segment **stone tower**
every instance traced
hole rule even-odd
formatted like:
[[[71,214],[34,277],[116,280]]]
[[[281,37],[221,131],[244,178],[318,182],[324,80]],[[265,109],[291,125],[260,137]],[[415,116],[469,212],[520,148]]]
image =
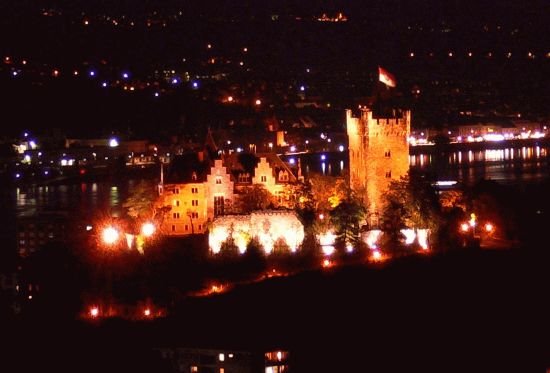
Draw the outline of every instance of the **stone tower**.
[[[350,186],[354,191],[366,190],[367,205],[369,214],[369,224],[378,225],[378,217],[383,208],[383,200],[382,195],[388,188],[391,180],[397,180],[406,175],[409,169],[409,145],[408,140],[410,133],[411,114],[409,110],[399,112],[391,118],[373,118],[373,112],[368,108],[360,108],[360,117],[355,117],[350,109],[346,110],[346,122],[349,147]]]

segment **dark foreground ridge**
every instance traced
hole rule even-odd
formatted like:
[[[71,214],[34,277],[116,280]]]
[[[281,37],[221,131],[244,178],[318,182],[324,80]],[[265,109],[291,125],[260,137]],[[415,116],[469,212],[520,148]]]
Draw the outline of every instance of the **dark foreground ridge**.
[[[291,351],[291,372],[542,372],[549,365],[548,314],[545,302],[548,292],[549,256],[534,250],[523,249],[510,251],[477,251],[449,253],[433,257],[404,258],[380,268],[350,267],[328,271],[308,272],[286,278],[276,278],[238,288],[229,293],[208,298],[183,300],[178,306],[176,316],[152,322],[139,323],[112,319],[98,324],[77,322],[53,323],[43,320],[21,321],[6,327],[1,371],[20,372],[40,371],[73,372],[168,372],[169,367],[153,349],[161,347],[219,348],[258,351],[280,348]]]

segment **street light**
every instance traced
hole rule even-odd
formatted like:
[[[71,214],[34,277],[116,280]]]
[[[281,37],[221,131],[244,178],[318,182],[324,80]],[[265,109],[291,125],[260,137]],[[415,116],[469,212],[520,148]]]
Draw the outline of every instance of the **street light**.
[[[119,233],[117,229],[111,226],[109,226],[103,230],[102,235],[103,242],[108,245],[112,245],[116,243],[118,241],[119,237]]]
[[[150,237],[154,234],[156,229],[154,224],[150,223],[151,222],[147,222],[143,224],[141,230],[142,235],[146,237]]]

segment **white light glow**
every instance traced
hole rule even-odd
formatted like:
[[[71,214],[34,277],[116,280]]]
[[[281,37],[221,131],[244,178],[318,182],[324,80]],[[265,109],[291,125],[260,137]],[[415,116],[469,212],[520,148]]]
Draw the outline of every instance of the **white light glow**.
[[[373,249],[377,247],[377,243],[379,239],[382,234],[382,230],[371,230],[367,232],[366,237],[364,240],[371,249]]]
[[[429,230],[427,229],[417,229],[416,233],[417,237],[418,243],[423,250],[428,250],[428,240]]]
[[[115,138],[113,138],[109,140],[109,146],[112,147],[117,147],[119,144],[118,140]]]
[[[401,229],[400,231],[405,237],[405,244],[408,245],[412,244],[415,241],[416,235],[415,231],[412,229]]]
[[[102,236],[103,242],[109,245],[113,244],[117,241],[119,237],[119,234],[118,230],[111,226],[109,226],[103,230]]]
[[[145,237],[150,237],[154,234],[156,229],[154,224],[147,222],[142,225],[141,232]]]

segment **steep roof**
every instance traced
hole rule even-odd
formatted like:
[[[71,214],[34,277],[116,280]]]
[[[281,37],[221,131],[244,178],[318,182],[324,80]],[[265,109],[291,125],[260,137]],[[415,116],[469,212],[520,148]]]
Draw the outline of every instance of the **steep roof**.
[[[224,158],[224,164],[228,169],[228,171],[236,181],[238,179],[238,175],[242,173],[248,173],[252,176],[254,176],[254,172],[261,158],[265,158],[272,168],[272,174],[278,182],[277,174],[281,171],[286,171],[289,177],[288,182],[293,183],[297,182],[297,179],[290,168],[274,153],[232,153]]]
[[[166,173],[166,183],[187,183],[204,182],[212,164],[212,163],[208,155],[203,152],[190,152],[174,157],[170,164]]]

